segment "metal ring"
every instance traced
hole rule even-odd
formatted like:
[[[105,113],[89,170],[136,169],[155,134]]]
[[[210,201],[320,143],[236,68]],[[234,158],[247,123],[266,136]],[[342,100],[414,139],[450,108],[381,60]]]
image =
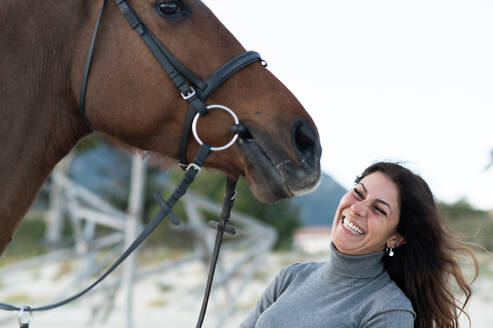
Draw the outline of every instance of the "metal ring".
[[[20,310],[18,316],[18,322],[20,326],[27,324],[28,326],[31,322],[32,318],[32,312],[30,306],[24,305]],[[29,316],[27,317],[27,321],[24,322],[23,319],[23,315],[25,311],[27,311],[29,312]]]
[[[234,112],[230,109],[227,107],[222,105],[214,104],[215,105],[211,105],[207,106],[208,111],[210,109],[217,108],[225,110],[227,112],[233,117],[235,124],[239,124],[239,122],[238,118]],[[200,113],[197,113],[194,118],[193,120],[192,127],[192,131],[195,138],[197,142],[201,145],[203,145],[203,142],[198,135],[197,130],[197,123],[199,116],[200,118]],[[210,150],[213,151],[219,151],[227,149],[235,143],[238,137],[237,133],[233,136],[232,140],[223,146],[217,147],[211,147]]]

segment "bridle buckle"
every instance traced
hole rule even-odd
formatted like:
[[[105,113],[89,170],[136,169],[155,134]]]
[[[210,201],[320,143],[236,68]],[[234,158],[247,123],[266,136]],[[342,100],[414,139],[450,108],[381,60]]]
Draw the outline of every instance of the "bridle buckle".
[[[198,165],[195,163],[193,162],[189,164],[188,165],[186,169],[186,171],[188,171],[192,168],[196,170],[194,171],[200,172],[202,168]]]
[[[30,307],[26,305],[22,306],[18,314],[18,319],[19,327],[22,328],[28,328],[31,322],[32,318],[32,312]]]
[[[182,98],[185,100],[187,100],[191,98],[196,95],[196,92],[194,88],[190,86],[190,91],[186,94],[185,95],[182,91],[181,94]]]

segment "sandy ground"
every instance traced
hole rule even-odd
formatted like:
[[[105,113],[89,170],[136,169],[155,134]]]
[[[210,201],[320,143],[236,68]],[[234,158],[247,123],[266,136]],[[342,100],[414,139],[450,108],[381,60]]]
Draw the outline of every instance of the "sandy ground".
[[[133,327],[158,327],[189,328],[195,326],[201,303],[202,294],[206,276],[206,270],[202,264],[196,261],[181,266],[177,269],[153,275],[135,284],[133,303],[133,326],[126,324],[127,309],[124,294],[121,290],[114,295],[107,291],[97,292],[85,297],[76,303],[50,312],[38,313],[34,315],[31,328],[48,328],[69,327],[73,328],[98,327],[112,328]],[[271,253],[266,256],[260,268],[246,286],[242,285],[240,277],[233,279],[226,288],[216,288],[213,292],[203,328],[224,327],[238,327],[240,322],[245,318],[266,286],[280,268],[290,263],[312,260],[325,260],[329,254],[308,255],[299,252]],[[70,283],[78,262],[72,261],[70,265],[66,263],[48,263],[40,267],[19,272],[14,275],[0,276],[0,301],[7,301],[22,304],[26,303],[38,305],[57,300],[63,295],[71,292]],[[487,270],[474,285],[474,292],[469,308],[473,328],[493,328],[493,262],[483,265]],[[16,313],[0,313],[0,327],[18,327]],[[241,287],[245,288],[237,300],[237,307],[224,319],[219,318],[227,312],[227,304],[233,301],[227,294],[235,294]],[[114,307],[106,321],[102,320],[104,309],[98,312],[97,309],[109,304],[108,300],[115,300]],[[235,254],[226,254],[222,261],[234,258]],[[467,323],[460,327],[469,327]]]

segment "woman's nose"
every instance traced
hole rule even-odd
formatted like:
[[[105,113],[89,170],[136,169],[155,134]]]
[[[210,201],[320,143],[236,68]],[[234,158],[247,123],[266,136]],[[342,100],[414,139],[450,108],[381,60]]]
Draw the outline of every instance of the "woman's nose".
[[[360,216],[362,217],[366,215],[367,207],[363,202],[357,202],[351,205],[351,214],[355,216]]]

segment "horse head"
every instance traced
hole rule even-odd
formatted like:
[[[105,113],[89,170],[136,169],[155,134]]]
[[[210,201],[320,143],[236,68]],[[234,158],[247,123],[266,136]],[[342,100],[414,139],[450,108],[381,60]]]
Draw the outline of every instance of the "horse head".
[[[260,63],[256,62],[243,68],[229,78],[208,96],[206,104],[220,104],[231,108],[239,118],[243,128],[240,132],[240,138],[233,146],[223,151],[214,152],[206,161],[204,166],[220,170],[231,177],[244,176],[255,196],[262,201],[270,202],[308,192],[315,187],[320,177],[320,161],[321,149],[317,130],[311,118],[290,91]],[[134,32],[115,4],[111,2],[103,14],[87,86],[86,115],[93,128],[134,147],[170,158],[177,159],[179,139],[185,121],[188,104],[138,34]],[[246,51],[241,45],[202,2],[197,0],[135,0],[128,2],[145,25],[186,68],[203,80],[228,60]],[[94,0],[87,8],[87,17],[81,27],[81,36],[76,43],[72,74],[73,96],[79,100],[84,65],[99,4]],[[232,118],[224,111],[212,110],[198,121],[197,131],[201,139],[213,146],[226,144],[231,138]],[[193,138],[189,138],[187,156],[189,160],[197,153],[199,145]],[[81,130],[85,126],[81,118]]]

